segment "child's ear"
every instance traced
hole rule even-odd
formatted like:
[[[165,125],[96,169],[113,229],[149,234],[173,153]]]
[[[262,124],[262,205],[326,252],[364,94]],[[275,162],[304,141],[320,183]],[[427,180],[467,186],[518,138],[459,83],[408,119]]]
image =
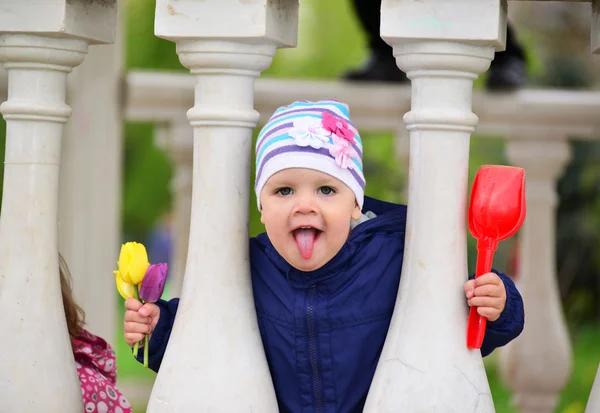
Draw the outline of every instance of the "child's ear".
[[[361,217],[362,213],[360,208],[358,204],[356,202],[351,216],[353,220],[357,220]]]
[[[262,203],[260,199],[262,192],[261,190],[261,194],[257,194],[259,203],[258,208],[259,206],[260,217],[260,221],[263,225],[265,224],[264,220],[264,216],[262,207]]]

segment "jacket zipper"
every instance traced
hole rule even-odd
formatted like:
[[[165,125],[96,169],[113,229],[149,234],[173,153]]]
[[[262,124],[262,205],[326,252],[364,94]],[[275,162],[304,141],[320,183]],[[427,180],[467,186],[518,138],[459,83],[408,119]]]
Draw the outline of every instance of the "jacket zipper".
[[[309,346],[310,358],[313,375],[313,382],[316,404],[316,413],[323,413],[322,402],[322,392],[318,367],[317,356],[317,350],[315,326],[314,313],[314,307],[316,296],[316,285],[312,285],[307,308],[307,320],[308,328]]]

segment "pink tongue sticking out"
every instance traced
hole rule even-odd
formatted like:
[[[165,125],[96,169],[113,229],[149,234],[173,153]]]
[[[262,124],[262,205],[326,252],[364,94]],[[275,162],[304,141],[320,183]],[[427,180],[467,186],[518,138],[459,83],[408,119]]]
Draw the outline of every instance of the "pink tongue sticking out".
[[[317,230],[313,228],[301,228],[294,231],[294,237],[296,241],[299,250],[301,254],[304,259],[310,259],[312,255],[315,239],[317,234]]]

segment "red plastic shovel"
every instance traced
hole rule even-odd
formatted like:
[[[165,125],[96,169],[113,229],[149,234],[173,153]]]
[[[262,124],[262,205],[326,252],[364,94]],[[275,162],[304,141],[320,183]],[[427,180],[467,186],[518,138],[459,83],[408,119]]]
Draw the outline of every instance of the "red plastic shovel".
[[[475,278],[491,271],[493,258],[498,242],[506,239],[516,233],[524,221],[526,213],[525,192],[525,172],[523,168],[495,165],[484,165],[478,170],[473,184],[469,208],[469,229],[474,238],[478,239],[477,246],[478,253]],[[481,348],[486,328],[486,318],[479,315],[476,307],[471,307],[468,321],[467,340],[467,348]]]

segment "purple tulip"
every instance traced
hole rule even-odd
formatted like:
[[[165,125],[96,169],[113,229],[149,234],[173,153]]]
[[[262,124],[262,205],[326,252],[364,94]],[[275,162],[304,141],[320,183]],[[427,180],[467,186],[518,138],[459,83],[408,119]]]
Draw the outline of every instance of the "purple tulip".
[[[164,288],[168,271],[168,263],[160,263],[158,264],[153,264],[149,266],[146,272],[139,291],[139,297],[146,302],[150,302],[153,303],[157,301],[161,298]]]

